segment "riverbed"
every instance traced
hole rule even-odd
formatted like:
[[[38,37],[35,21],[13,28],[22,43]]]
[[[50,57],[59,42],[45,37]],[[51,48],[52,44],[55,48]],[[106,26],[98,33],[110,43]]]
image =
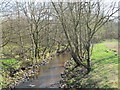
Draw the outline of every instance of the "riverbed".
[[[59,88],[59,83],[61,79],[61,74],[64,70],[64,66],[63,68],[65,62],[69,60],[70,60],[70,55],[68,53],[64,53],[56,56],[45,65],[38,67],[39,71],[39,73],[37,73],[29,80],[25,80],[27,81],[22,82],[15,87],[16,88]]]

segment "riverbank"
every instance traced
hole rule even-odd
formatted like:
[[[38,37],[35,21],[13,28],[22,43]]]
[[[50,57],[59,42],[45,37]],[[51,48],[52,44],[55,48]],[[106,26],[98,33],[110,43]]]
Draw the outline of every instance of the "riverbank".
[[[95,45],[93,50],[92,57],[92,70],[89,74],[85,74],[86,72],[86,70],[84,68],[78,67],[73,70],[70,73],[69,71],[75,66],[75,64],[72,60],[65,65],[65,70],[62,76],[63,78],[61,86],[63,88],[118,88],[118,61],[117,48],[118,50],[117,45],[118,45],[117,41],[105,41],[107,42],[100,43]],[[114,48],[113,46],[114,44]],[[69,75],[68,73],[69,72]]]
[[[2,76],[1,78],[2,82],[1,80],[1,87],[4,88],[13,88],[20,83],[28,80],[35,77],[35,74],[39,73],[39,71],[38,67],[45,65],[48,63],[49,63],[50,60],[53,60],[51,59],[57,55],[59,54],[57,53],[53,54],[48,58],[41,61],[43,62],[33,65],[29,66],[25,68],[23,68],[13,74],[15,76],[8,76],[10,75]],[[11,61],[12,61],[12,63],[13,65],[13,62],[16,63],[17,63],[19,62],[14,59],[10,60],[7,61]],[[16,66],[15,66],[16,68],[18,67]],[[10,62],[9,63],[10,66]]]

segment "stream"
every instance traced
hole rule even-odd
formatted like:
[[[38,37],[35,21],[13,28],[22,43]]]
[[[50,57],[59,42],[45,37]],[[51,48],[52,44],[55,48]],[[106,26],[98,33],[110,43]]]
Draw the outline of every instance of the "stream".
[[[53,57],[53,59],[49,61],[50,62],[45,65],[39,67],[38,70],[39,68],[39,73],[36,73],[36,75],[34,77],[27,81],[22,82],[15,87],[16,88],[59,88],[59,82],[61,79],[61,74],[64,70],[64,66],[63,68],[65,62],[69,60],[70,60],[70,55],[68,53],[65,53],[61,54],[57,56]]]

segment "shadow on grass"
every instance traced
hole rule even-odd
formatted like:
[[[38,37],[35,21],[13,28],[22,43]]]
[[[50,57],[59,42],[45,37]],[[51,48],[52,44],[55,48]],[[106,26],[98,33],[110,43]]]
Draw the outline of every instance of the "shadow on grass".
[[[81,84],[81,88],[99,88],[98,84],[99,83],[93,80],[89,79],[87,80],[86,80],[84,84]]]
[[[118,63],[118,61],[116,62],[114,62],[114,58],[116,58],[116,56],[109,56],[111,57],[101,59],[96,61],[97,62],[92,63],[94,64],[106,61],[108,60],[109,64],[112,63]],[[113,60],[110,60],[111,59]],[[109,61],[110,61],[110,62],[109,63]]]

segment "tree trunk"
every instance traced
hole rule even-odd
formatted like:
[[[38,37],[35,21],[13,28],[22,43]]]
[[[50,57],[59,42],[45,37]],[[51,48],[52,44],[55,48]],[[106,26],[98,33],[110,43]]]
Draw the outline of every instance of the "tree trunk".
[[[85,65],[80,62],[82,61],[78,59],[76,54],[73,52],[71,54],[73,59],[77,65],[77,66],[81,66],[80,65],[86,68],[87,69],[89,68]]]
[[[87,67],[88,73],[91,71],[91,65],[90,61],[91,63],[90,58],[91,60],[90,55],[90,43],[87,48],[87,55],[88,53],[87,57],[88,55],[87,61],[87,65],[88,69]]]
[[[35,47],[35,56],[36,64],[39,57],[39,55],[38,44],[36,42]]]

